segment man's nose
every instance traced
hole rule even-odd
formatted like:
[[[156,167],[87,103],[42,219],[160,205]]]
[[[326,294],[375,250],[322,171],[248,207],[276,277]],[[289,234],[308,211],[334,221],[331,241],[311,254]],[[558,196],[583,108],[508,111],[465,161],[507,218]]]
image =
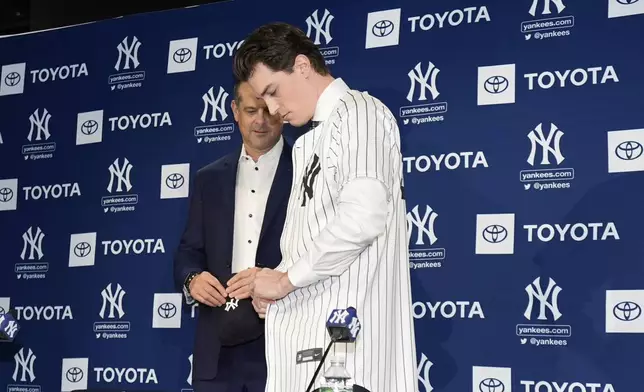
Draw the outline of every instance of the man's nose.
[[[278,106],[275,101],[271,99],[267,99],[266,102],[270,115],[274,115],[277,113],[278,107]]]
[[[266,109],[260,109],[257,114],[257,115],[254,116],[254,121],[257,125],[261,126],[266,122],[266,118],[268,115],[268,110]]]

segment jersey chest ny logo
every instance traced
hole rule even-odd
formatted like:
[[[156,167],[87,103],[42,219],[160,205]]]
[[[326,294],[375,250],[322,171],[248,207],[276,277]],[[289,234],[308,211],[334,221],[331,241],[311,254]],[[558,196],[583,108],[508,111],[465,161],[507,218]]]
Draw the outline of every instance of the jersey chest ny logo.
[[[309,164],[305,171],[303,178],[302,187],[302,202],[301,207],[306,206],[307,198],[310,199],[313,197],[313,189],[315,180],[321,169],[318,155],[314,153],[313,160]]]

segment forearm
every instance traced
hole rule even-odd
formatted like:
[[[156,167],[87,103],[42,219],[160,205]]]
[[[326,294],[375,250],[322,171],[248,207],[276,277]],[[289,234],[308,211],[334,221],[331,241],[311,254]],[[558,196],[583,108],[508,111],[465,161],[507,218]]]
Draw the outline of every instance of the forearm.
[[[337,276],[346,271],[365,249],[377,239],[385,230],[387,214],[388,192],[383,183],[372,178],[358,178],[348,183],[343,189],[340,196],[336,214],[314,241],[308,252],[299,259],[287,272],[290,282],[296,287],[304,287],[331,276]]]

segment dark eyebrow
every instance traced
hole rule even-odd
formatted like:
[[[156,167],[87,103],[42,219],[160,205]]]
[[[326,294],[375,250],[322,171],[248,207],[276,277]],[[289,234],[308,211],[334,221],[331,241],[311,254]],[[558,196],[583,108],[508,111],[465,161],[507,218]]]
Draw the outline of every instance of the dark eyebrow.
[[[266,95],[268,89],[273,86],[273,83],[269,83],[271,84],[267,85],[260,95],[260,96],[264,97],[262,96]]]

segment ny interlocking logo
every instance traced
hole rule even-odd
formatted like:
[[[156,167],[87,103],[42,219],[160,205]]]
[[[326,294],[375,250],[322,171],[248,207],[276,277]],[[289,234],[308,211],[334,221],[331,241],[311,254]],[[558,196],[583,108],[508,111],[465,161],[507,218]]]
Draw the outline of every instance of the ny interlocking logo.
[[[437,114],[447,113],[447,102],[441,102],[423,103],[428,100],[434,101],[439,97],[440,93],[437,87],[437,78],[440,70],[433,62],[429,61],[424,69],[422,62],[418,62],[407,74],[409,81],[409,88],[406,97],[407,101],[416,104],[411,106],[404,106],[400,108],[400,117],[403,118],[403,124],[408,125],[410,121],[415,125],[444,120],[444,116],[437,116]]]
[[[542,284],[541,277],[536,277],[533,282],[525,287],[525,291],[528,296],[528,302],[523,315],[527,320],[533,320],[536,312],[536,320],[542,323],[536,324],[518,324],[516,328],[516,333],[520,338],[521,344],[527,344],[530,336],[529,344],[540,346],[563,346],[567,345],[567,340],[571,335],[571,325],[565,325],[553,324],[562,317],[562,313],[559,308],[559,295],[563,289],[549,276],[547,285],[544,291]],[[537,301],[539,306],[534,306]],[[540,337],[538,340],[534,337]]]
[[[333,37],[331,33],[331,23],[334,19],[334,16],[330,13],[328,9],[325,9],[321,19],[317,8],[311,15],[306,18],[307,30],[307,36],[314,41],[314,45],[325,45],[320,47],[320,51],[324,58],[327,65],[335,64],[335,60],[339,55],[339,47],[335,46],[327,46],[333,41]]]
[[[228,312],[237,309],[239,305],[239,299],[235,298],[229,298],[225,305],[225,311]]]
[[[20,257],[24,261],[28,250],[29,252],[27,259],[32,260],[36,259],[36,257],[38,261],[44,257],[42,243],[44,236],[45,236],[40,227],[36,227],[35,233],[33,227],[29,227],[27,231],[23,233],[22,237],[23,241],[23,246],[22,251]]]
[[[422,101],[427,100],[427,93],[431,94],[432,100],[435,100],[438,96],[440,94],[436,86],[436,79],[440,70],[429,60],[425,71],[423,73],[421,62],[417,63],[414,68],[409,71],[408,75],[410,82],[410,86],[406,98],[409,102],[413,102],[413,98],[415,90],[418,85],[420,86],[418,93],[417,100]]]
[[[126,293],[119,283],[116,285],[116,289],[114,292],[112,288],[112,283],[109,283],[101,292],[102,300],[103,300],[101,309],[98,315],[103,319],[107,318],[112,319],[117,318],[121,319],[125,314],[123,306],[123,300]],[[105,313],[109,307],[109,312]]]
[[[307,36],[313,40],[315,45],[320,45],[322,36],[324,39],[324,44],[327,45],[333,40],[331,33],[331,22],[333,21],[334,17],[326,8],[322,17],[320,20],[317,9],[306,19],[307,29]],[[312,33],[314,33],[314,37],[312,37]]]
[[[520,180],[524,185],[525,190],[533,189],[537,190],[560,189],[566,189],[570,187],[570,182],[574,177],[575,173],[574,168],[566,168],[552,167],[561,165],[565,160],[561,147],[562,139],[564,133],[558,126],[553,123],[549,123],[549,130],[547,136],[544,132],[543,123],[539,123],[533,130],[528,133],[527,138],[529,139],[531,148],[526,162],[531,166],[540,166],[546,168],[540,169],[521,170],[520,175]]]
[[[13,374],[12,375],[13,382],[26,383],[33,383],[36,378],[34,365],[35,365],[36,356],[31,348],[22,347],[14,356],[15,365]],[[38,391],[40,390],[40,386],[30,385],[33,388]],[[8,392],[13,391],[11,384],[8,388]]]
[[[15,63],[17,64],[2,65],[0,73],[0,96],[23,94],[26,75],[26,63]]]
[[[531,149],[527,161],[531,166],[535,166],[535,158],[539,147],[541,147],[541,158],[540,165],[551,165],[550,156],[551,153],[557,165],[561,164],[565,159],[561,151],[561,139],[564,134],[555,124],[551,123],[549,131],[547,136],[544,135],[543,128],[543,124],[539,123],[535,128],[535,129],[529,132],[528,137],[531,143]]]
[[[109,320],[94,323],[94,331],[97,339],[103,338],[106,339],[120,339],[127,338],[127,334],[130,330],[130,322],[122,320],[126,313],[123,302],[126,292],[118,282],[116,285],[110,283],[101,291],[102,305],[98,314],[102,320]]]
[[[430,370],[433,365],[433,363],[429,360],[425,354],[421,352],[421,356],[420,361],[417,367],[417,378],[424,390],[424,392],[433,392],[433,387],[430,381]]]
[[[566,7],[561,0],[532,0],[532,3],[529,9],[528,13],[534,17],[537,15],[537,9],[540,3],[543,5],[541,13],[543,15],[551,15],[551,8],[553,5],[556,9],[557,14],[561,14]]]
[[[429,241],[429,246],[433,245],[438,239],[435,233],[434,225],[438,214],[428,205],[425,206],[425,211],[422,217],[419,212],[419,205],[412,208],[413,209],[406,214],[407,222],[407,232],[408,240],[410,245],[419,245],[424,246],[425,244],[425,236]],[[417,233],[415,242],[412,244],[412,235],[415,227]]]
[[[535,301],[539,301],[539,310],[537,318],[539,320],[549,320],[546,314],[546,309],[549,309],[552,321],[557,321],[562,315],[558,307],[558,298],[559,294],[562,290],[552,278],[548,278],[548,284],[545,292],[542,290],[540,277],[537,277],[533,282],[525,287],[525,290],[528,295],[528,303],[523,315],[527,320],[531,320]]]
[[[301,198],[302,200],[301,207],[306,207],[307,199],[309,200],[313,198],[314,187],[315,185],[315,181],[321,169],[319,157],[317,154],[314,154],[311,161],[307,167],[304,174],[302,181],[302,191]]]
[[[27,140],[31,142],[36,141],[44,141],[48,140],[51,136],[49,129],[49,122],[51,118],[51,115],[45,107],[41,112],[37,109],[29,116],[30,126],[30,130],[27,136]]]
[[[440,262],[445,259],[446,252],[444,248],[434,248],[433,246],[438,240],[435,229],[435,224],[438,214],[429,205],[425,205],[424,211],[421,216],[420,206],[416,205],[406,214],[407,236],[409,244],[409,256],[411,268],[423,268],[436,267],[440,266]],[[416,231],[415,241],[413,236],[414,230]]]
[[[129,212],[134,211],[139,199],[138,194],[134,193],[129,193],[133,187],[131,179],[132,170],[134,167],[125,156],[122,160],[116,159],[109,165],[108,170],[110,177],[106,190],[111,194],[116,193],[121,195],[102,196],[101,202],[104,213],[113,212]]]
[[[533,38],[537,40],[541,40],[556,37],[565,37],[570,35],[570,29],[575,25],[574,16],[570,15],[562,15],[566,7],[563,0],[532,0],[528,13],[533,19],[521,22],[521,31],[527,41]]]
[[[143,86],[141,82],[145,79],[145,71],[138,70],[141,64],[139,57],[139,51],[142,44],[135,35],[130,39],[126,36],[116,47],[118,55],[114,68],[118,73],[109,76],[109,83],[112,91],[117,90],[122,90],[130,88],[135,88]]]
[[[123,158],[122,164],[120,163],[118,158],[109,166],[110,180],[107,189],[109,193],[118,192],[122,192],[127,191],[129,192],[132,188],[132,184],[130,179],[131,171],[133,166],[127,158]],[[116,188],[114,185],[116,181]]]
[[[351,314],[345,309],[340,309],[334,311],[329,321],[330,323],[337,324],[345,324],[346,322],[346,318]]]
[[[215,96],[215,86],[211,86],[207,92],[202,95],[203,109],[200,118],[201,124],[208,124],[195,127],[194,134],[198,143],[211,143],[219,141],[226,141],[231,140],[231,134],[235,131],[234,123],[230,122],[226,123],[224,122],[229,116],[226,108],[229,95],[223,87],[219,86]]]
[[[48,272],[49,263],[41,261],[44,257],[43,242],[45,235],[39,226],[31,226],[22,234],[23,246],[19,257],[24,261],[15,264],[15,272],[17,275],[17,279],[22,279],[26,280],[33,279],[42,279],[46,277],[44,273]]]
[[[25,160],[30,160],[48,159],[53,157],[53,153],[56,148],[56,143],[47,141],[51,138],[50,126],[51,114],[46,108],[41,109],[37,109],[28,117],[30,126],[26,139],[31,143],[22,146],[22,152]]]
[[[138,57],[140,48],[142,44],[141,43],[136,36],[133,36],[131,41],[132,42],[128,43],[128,37],[126,37],[117,45],[118,57],[117,61],[114,67],[116,71],[127,70],[132,70],[138,68],[140,64]]]
[[[229,94],[220,85],[216,97],[214,93],[214,87],[212,87],[202,96],[203,104],[203,110],[200,119],[202,123],[210,122],[223,121],[229,116],[226,110],[226,102],[229,96]],[[206,115],[210,112],[210,118]]]

